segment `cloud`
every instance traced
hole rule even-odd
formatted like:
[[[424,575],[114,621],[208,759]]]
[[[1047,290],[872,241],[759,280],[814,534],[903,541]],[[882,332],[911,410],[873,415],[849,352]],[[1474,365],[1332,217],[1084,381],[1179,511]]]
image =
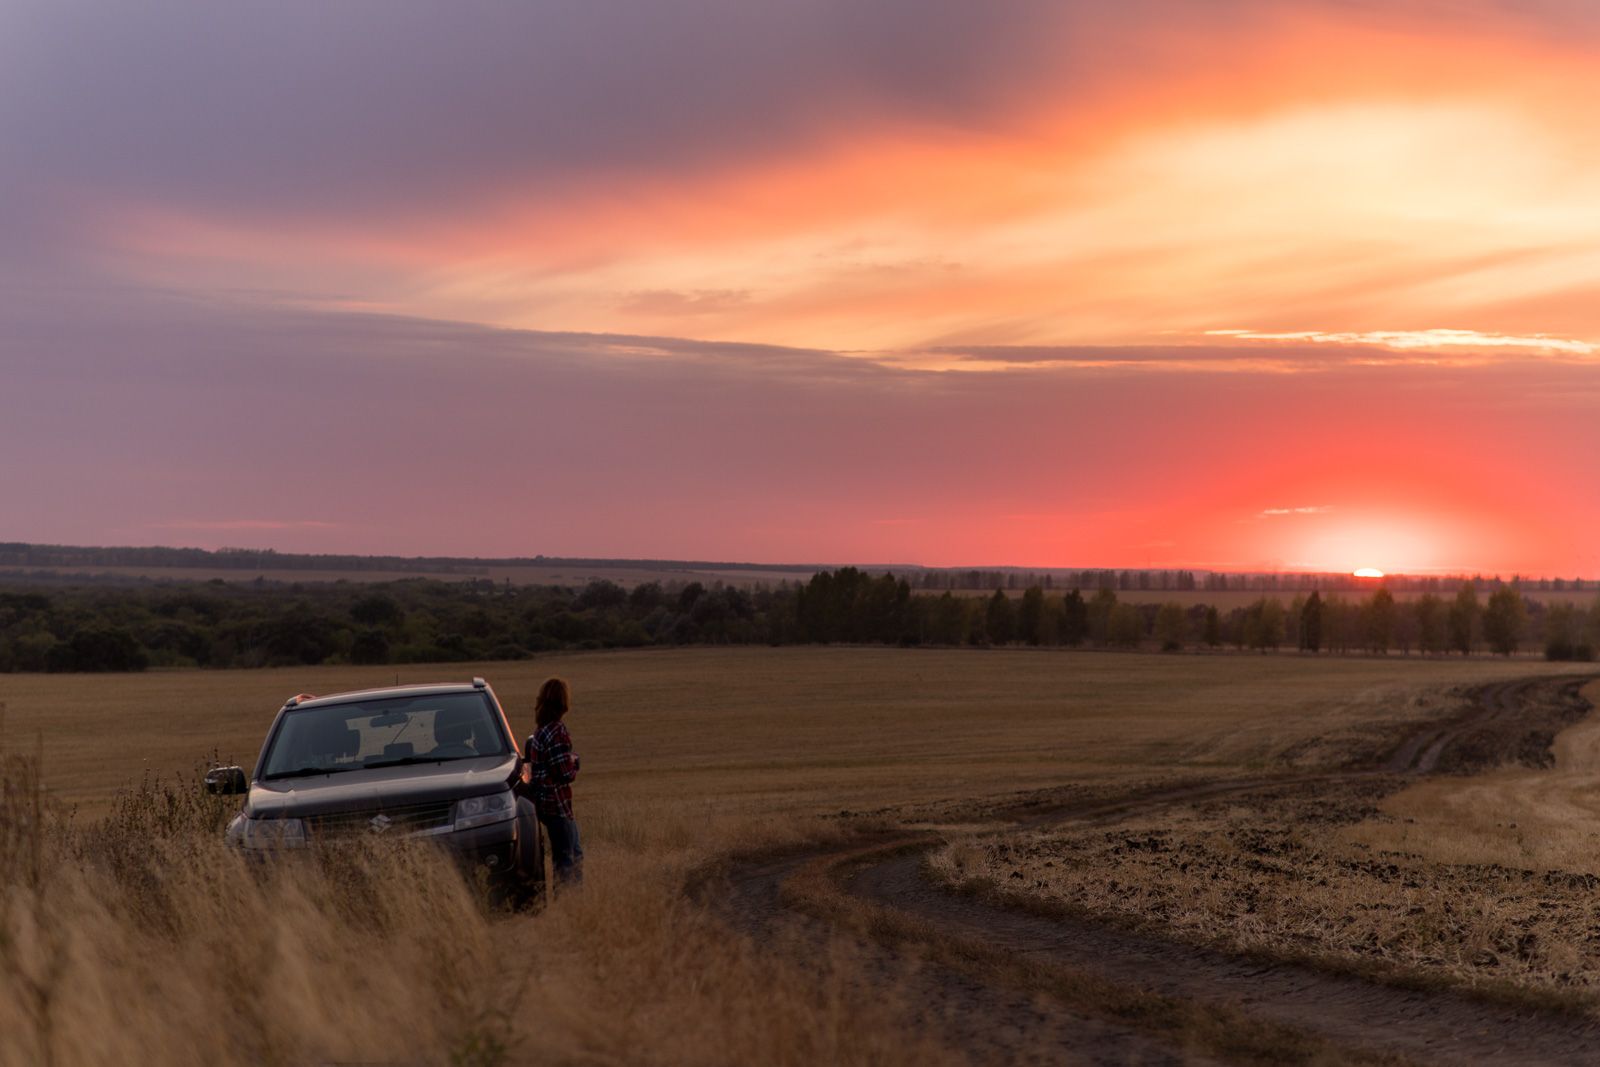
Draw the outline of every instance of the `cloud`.
[[[603,180],[633,171],[683,171],[777,155],[801,158],[859,123],[951,128],[1003,128],[1020,101],[1046,94],[1091,97],[1106,80],[1143,82],[1172,68],[1204,69],[1248,48],[1251,34],[1297,17],[1377,28],[1525,31],[1569,41],[1593,32],[1599,19],[1583,0],[1365,3],[1305,0],[1291,7],[1268,0],[1214,0],[1201,10],[1179,0],[1143,0],[1112,6],[1086,0],[1016,0],[1000,5],[884,0],[867,6],[842,0],[688,0],[623,6],[480,0],[448,5],[386,0],[223,6],[201,0],[151,0],[134,6],[17,0],[0,7],[0,134],[29,151],[7,153],[6,170],[63,183],[111,185],[129,194],[235,210],[344,217],[423,206],[517,185]],[[1198,39],[1192,53],[1175,45],[1187,35]]]
[[[1600,344],[1571,338],[1552,337],[1547,335],[1520,336],[1463,329],[1445,329],[1344,332],[1305,331],[1265,332],[1242,329],[1215,329],[1205,331],[1206,336],[1242,341],[1301,342],[1349,346],[1367,345],[1407,352],[1437,352],[1463,349],[1480,352],[1489,351],[1520,350],[1547,355],[1588,356],[1600,353]]]
[[[631,293],[620,303],[620,310],[628,314],[663,316],[689,316],[719,313],[747,303],[752,297],[748,290],[721,289],[684,292],[669,290],[648,290]]]
[[[1261,517],[1275,517],[1282,516],[1327,514],[1335,510],[1332,506],[1324,505],[1317,506],[1281,507],[1274,507],[1263,509],[1257,514]]]
[[[940,345],[881,354],[880,359],[889,364],[953,370],[1019,368],[1071,370],[1075,369],[1173,369],[1182,370],[1305,371],[1372,359],[1372,350],[1352,344],[1338,349],[1310,345],[1266,347],[1246,344],[1190,343],[1161,345],[1060,345],[1056,346]]]
[[[124,193],[218,209],[349,217],[438,207],[441,199],[481,195],[513,185],[550,188],[637,171],[681,170],[814,147],[844,120],[886,114],[948,119],[983,113],[1033,83],[1046,59],[1084,54],[1085,46],[1040,30],[1063,22],[1045,0],[1023,0],[992,10],[900,0],[864,6],[837,0],[784,0],[756,5],[730,0],[628,5],[472,2],[446,6],[384,0],[220,6],[197,0],[153,0],[133,8],[21,0],[0,12],[0,136],[30,151],[7,154],[5,169],[40,181],[113,186]]]
[[[131,6],[18,0],[0,6],[0,144],[0,257],[29,272],[60,264],[96,271],[102,285],[137,282],[202,292],[300,290],[296,298],[432,318],[561,331],[680,334],[835,349],[909,348],[964,340],[978,345],[1131,344],[1247,322],[1263,337],[1322,330],[1303,350],[1343,337],[1399,336],[1419,318],[1490,336],[1581,341],[1595,331],[1593,170],[1599,160],[1580,101],[1593,67],[1594,12],[1580,2],[1352,2],[1020,0],[1004,3],[688,0],[638,5],[358,0],[242,6],[162,0]],[[1097,360],[1174,365],[1125,350]],[[1007,362],[1050,361],[990,351]]]

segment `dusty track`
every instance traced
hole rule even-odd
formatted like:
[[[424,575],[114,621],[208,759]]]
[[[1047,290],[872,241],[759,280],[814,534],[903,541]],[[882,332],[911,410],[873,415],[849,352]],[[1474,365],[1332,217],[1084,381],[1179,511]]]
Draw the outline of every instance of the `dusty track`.
[[[1409,738],[1395,750],[1383,766],[1387,772],[1399,774],[1427,774],[1439,771],[1465,771],[1481,769],[1500,761],[1506,740],[1515,740],[1516,748],[1510,755],[1533,766],[1550,766],[1550,746],[1557,731],[1587,711],[1587,703],[1578,692],[1588,679],[1540,679],[1534,678],[1491,684],[1472,691],[1472,706],[1465,714],[1427,728]],[[1529,709],[1537,709],[1537,714],[1529,715]]]
[[[1027,914],[947,891],[922,877],[922,854],[941,840],[936,835],[911,832],[733,866],[722,905],[743,929],[766,938],[788,929],[799,952],[834,927],[825,899],[802,886],[828,884],[849,905],[855,927],[882,935],[866,948],[868,966],[884,980],[899,983],[925,1020],[979,1062],[1197,1063],[1269,1061],[1261,1043],[1233,1050],[1216,1038],[1119,1022],[1043,994],[1063,988],[1123,989],[1260,1025],[1270,1032],[1298,1031],[1349,1058],[1456,1064],[1585,1064],[1600,1057],[1600,1024],[1571,1016],[1509,1009],[1453,992],[1404,990],[1305,966],[1244,959],[1095,923]],[[1547,763],[1550,738],[1588,707],[1577,691],[1586,679],[1559,678],[1500,683],[1472,691],[1465,712],[1416,732],[1374,769],[1205,783],[1140,793],[1098,803],[1039,804],[1001,817],[1020,828],[1080,826],[1224,795],[1246,795],[1269,787],[1377,775],[1416,775],[1481,768],[1505,752],[1535,765]],[[1026,961],[1023,968],[974,968],[959,961],[996,958]]]

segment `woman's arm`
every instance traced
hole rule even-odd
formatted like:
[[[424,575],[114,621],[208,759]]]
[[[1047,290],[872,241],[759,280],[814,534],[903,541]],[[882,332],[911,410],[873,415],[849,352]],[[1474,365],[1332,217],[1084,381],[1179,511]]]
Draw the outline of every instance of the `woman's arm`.
[[[557,728],[551,731],[549,742],[541,751],[547,780],[553,784],[563,785],[571,783],[576,777],[579,767],[579,759],[572,749],[571,738],[564,724],[558,724]]]

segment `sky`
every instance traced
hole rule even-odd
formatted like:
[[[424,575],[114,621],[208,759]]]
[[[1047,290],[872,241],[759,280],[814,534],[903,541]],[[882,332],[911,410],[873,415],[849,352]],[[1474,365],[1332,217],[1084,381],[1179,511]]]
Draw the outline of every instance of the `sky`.
[[[615,556],[763,561],[1475,572],[1600,577],[1600,196],[1600,9],[1585,0],[1004,0],[517,2],[502,0],[90,4],[0,0],[0,540],[414,554]]]

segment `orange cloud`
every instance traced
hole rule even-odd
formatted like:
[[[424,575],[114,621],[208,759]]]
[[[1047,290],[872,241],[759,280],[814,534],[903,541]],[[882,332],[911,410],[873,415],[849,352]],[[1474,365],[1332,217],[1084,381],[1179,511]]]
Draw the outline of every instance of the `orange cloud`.
[[[523,189],[514,182],[488,198],[375,229],[370,224],[255,227],[250,220],[125,213],[117,235],[145,270],[175,282],[198,269],[231,271],[252,284],[288,288],[309,269],[376,307],[515,327],[676,333],[692,310],[696,336],[861,350],[952,343],[1124,343],[1248,327],[1261,336],[1376,337],[1393,347],[1455,349],[1470,332],[1485,350],[1525,335],[1586,349],[1600,339],[1600,206],[1590,194],[1600,146],[1581,105],[1594,66],[1592,51],[1514,32],[1515,24],[1489,19],[1455,31],[1435,23],[1352,21],[1313,10],[1113,40],[1129,48],[1127,64],[1105,61],[1069,87],[1043,79],[1033,102],[962,125],[854,114],[795,158],[722,159],[690,170],[628,172]]]

